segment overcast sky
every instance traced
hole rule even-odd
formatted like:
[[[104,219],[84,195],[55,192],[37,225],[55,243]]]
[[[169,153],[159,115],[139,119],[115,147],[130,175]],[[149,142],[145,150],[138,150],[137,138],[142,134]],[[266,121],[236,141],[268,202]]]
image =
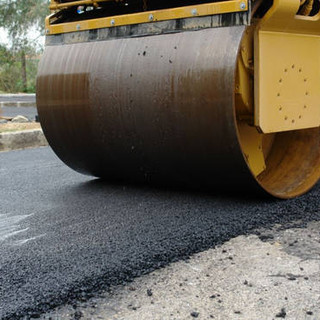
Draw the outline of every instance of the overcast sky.
[[[39,46],[44,46],[44,36],[40,34],[37,30],[33,29],[30,29],[29,33],[28,31],[28,38],[37,42]],[[7,33],[5,29],[1,28],[0,29],[0,42],[1,44],[10,45],[10,42],[7,36]]]
[[[2,28],[0,28],[0,43],[2,43],[7,44],[8,42],[8,41],[5,30]]]

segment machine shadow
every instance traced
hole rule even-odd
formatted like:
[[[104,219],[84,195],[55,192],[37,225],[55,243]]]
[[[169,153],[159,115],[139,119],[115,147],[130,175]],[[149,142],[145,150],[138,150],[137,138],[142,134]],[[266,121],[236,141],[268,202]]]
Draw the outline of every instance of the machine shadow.
[[[229,202],[242,203],[270,203],[283,202],[284,200],[275,198],[266,192],[257,184],[253,182],[247,186],[241,185],[223,185],[211,187],[192,187],[180,184],[173,184],[167,185],[143,183],[132,182],[117,180],[106,180],[98,178],[82,183],[74,188],[93,190],[99,193],[111,188],[130,188],[131,190],[135,190],[143,192],[149,192],[161,194],[171,193],[172,194],[179,194],[191,197],[199,198],[203,197],[212,199],[213,200],[224,200]]]
[[[254,233],[261,228],[270,228],[276,224],[289,224],[296,221],[303,224],[318,218],[318,195],[320,187],[320,183],[313,188],[310,192],[298,198],[286,200],[278,199],[271,196],[259,187],[246,189],[235,186],[221,186],[217,188],[192,188],[179,185],[174,186],[150,185],[117,181],[107,181],[97,178],[72,187],[71,192],[86,198],[89,203],[92,199],[97,207],[103,207],[111,198],[113,203],[121,206],[122,200],[130,204],[130,199],[136,199],[131,205],[127,206],[127,211],[134,216],[137,209],[136,204],[144,206],[147,211],[154,212],[148,218],[161,219],[160,212],[157,212],[157,205],[160,209],[164,205],[167,209],[164,215],[169,215],[172,210],[175,216],[184,216],[186,212],[194,216],[192,220],[194,222],[198,215],[204,216],[213,224],[221,224],[226,228],[231,227],[230,222],[239,221],[239,228],[237,232],[231,233],[227,240],[240,234]],[[183,221],[188,227],[188,218]],[[214,246],[216,243],[211,243],[208,247]],[[183,202],[184,206],[177,206]]]

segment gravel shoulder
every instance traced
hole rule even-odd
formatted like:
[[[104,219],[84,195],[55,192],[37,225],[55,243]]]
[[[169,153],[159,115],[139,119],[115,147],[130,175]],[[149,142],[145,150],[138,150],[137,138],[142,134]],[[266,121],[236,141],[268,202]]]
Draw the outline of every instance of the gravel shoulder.
[[[156,320],[173,319],[261,319],[320,319],[320,222],[313,222],[308,224],[307,228],[291,228],[287,229],[279,225],[270,230],[261,230],[258,235],[242,236],[234,238],[222,245],[204,252],[194,255],[188,260],[173,263],[167,267],[153,272],[135,280],[130,284],[125,286],[112,288],[109,292],[102,293],[99,298],[93,298],[88,301],[61,307],[49,313],[42,315],[40,319],[114,319],[131,320],[152,319]]]

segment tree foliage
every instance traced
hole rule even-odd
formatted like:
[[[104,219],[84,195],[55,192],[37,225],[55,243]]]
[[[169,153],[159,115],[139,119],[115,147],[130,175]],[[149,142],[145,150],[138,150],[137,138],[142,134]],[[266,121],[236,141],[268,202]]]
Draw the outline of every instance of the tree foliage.
[[[44,26],[44,19],[48,12],[49,3],[45,0],[0,0],[0,26],[6,29],[13,43],[27,37],[27,34],[31,27],[35,27],[39,30],[43,30]]]
[[[35,83],[40,52],[35,50],[35,48],[31,47],[25,47],[24,52],[26,55],[26,63],[25,67],[26,77],[28,79],[26,87],[21,74],[22,70],[21,59],[21,52],[8,49],[4,45],[0,45],[0,92],[8,92],[12,93],[19,92],[35,92]]]
[[[31,29],[43,32],[45,16],[48,14],[49,0],[0,0],[0,26],[6,30],[8,34],[11,46],[5,47],[1,44],[0,53],[0,75],[2,80],[0,82],[0,90],[13,91],[22,91],[27,92],[34,89],[36,69],[38,52],[37,44],[35,40],[30,38],[29,33]],[[11,83],[9,86],[10,79],[15,80],[15,84]]]

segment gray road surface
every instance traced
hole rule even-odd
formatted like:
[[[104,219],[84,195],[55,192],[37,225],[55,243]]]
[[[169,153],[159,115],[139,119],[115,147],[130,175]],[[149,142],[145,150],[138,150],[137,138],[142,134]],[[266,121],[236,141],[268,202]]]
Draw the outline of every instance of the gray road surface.
[[[0,103],[3,102],[14,102],[18,101],[23,102],[35,102],[35,94],[0,94]]]
[[[279,223],[289,226],[305,225],[309,221],[320,221],[319,198],[319,185],[308,194],[296,200],[282,201],[259,197],[245,190],[228,194],[216,192],[212,194],[103,183],[99,180],[77,174],[66,167],[57,159],[49,148],[37,149],[4,153],[0,154],[0,313],[0,319],[11,319],[34,316],[63,304],[86,300],[112,285],[126,283],[136,277],[149,272],[174,261],[185,258],[196,252],[202,251],[242,234],[254,233],[257,228],[267,228]]]
[[[35,116],[39,113],[37,113],[37,109],[34,107],[4,107],[0,109],[2,111],[1,115],[7,117],[16,117],[14,116],[22,115],[26,117],[31,120],[35,120]]]

